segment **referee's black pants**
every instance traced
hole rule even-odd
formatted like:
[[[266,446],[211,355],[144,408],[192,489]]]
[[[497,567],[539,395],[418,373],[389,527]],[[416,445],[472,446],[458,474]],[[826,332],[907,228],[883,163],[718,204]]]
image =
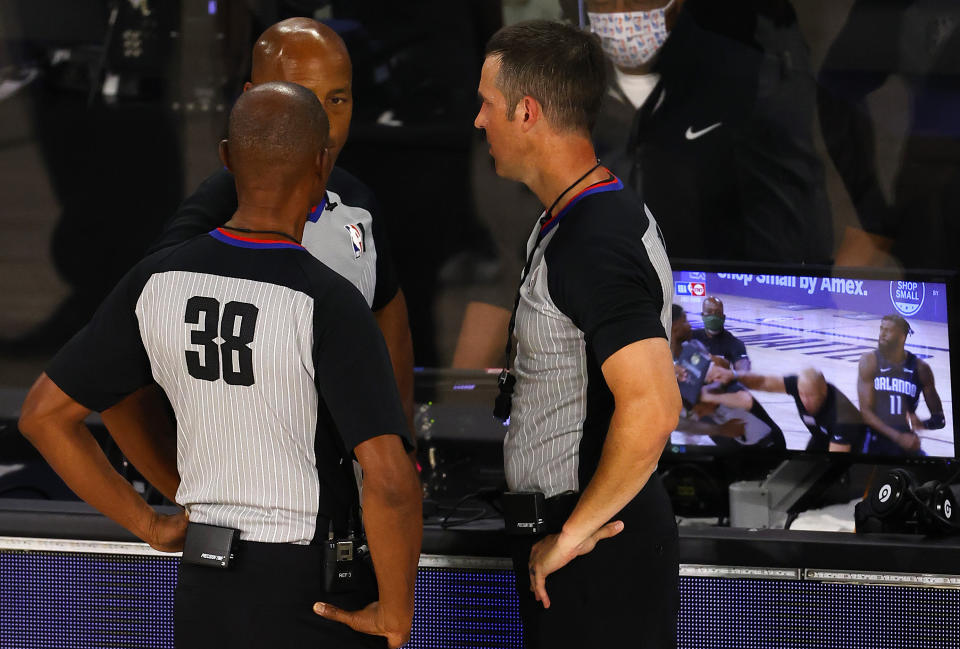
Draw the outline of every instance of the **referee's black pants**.
[[[552,606],[546,610],[529,589],[528,561],[531,548],[539,537],[514,537],[513,556],[526,649],[600,648],[635,649],[674,649],[676,645],[677,619],[679,603],[678,533],[668,497],[658,477],[654,475],[638,496],[613,520],[624,520],[625,528],[619,535],[599,541],[591,553],[574,559],[563,568],[546,578],[546,588]]]
[[[344,594],[328,594],[323,591],[322,548],[318,545],[298,545],[278,543],[258,543],[241,541],[236,563],[226,570],[181,563],[175,595],[174,636],[176,649],[215,649],[221,647],[232,649],[338,648],[386,648],[386,639],[358,633],[346,626],[318,616],[311,610],[315,602],[324,601],[348,610],[359,609],[378,598],[372,570],[364,568],[363,584],[357,592]]]

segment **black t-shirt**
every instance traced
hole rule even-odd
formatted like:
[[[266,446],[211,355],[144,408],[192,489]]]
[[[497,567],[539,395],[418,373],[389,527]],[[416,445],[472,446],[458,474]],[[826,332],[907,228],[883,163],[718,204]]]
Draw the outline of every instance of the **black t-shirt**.
[[[660,80],[642,106],[636,110],[614,82],[607,94],[593,134],[599,158],[642,197],[660,222],[671,258],[827,263],[831,258],[833,233],[822,164],[814,148],[812,131],[816,90],[802,37],[796,28],[784,34],[776,50],[764,51],[699,27],[685,8],[657,57],[654,68]]]
[[[798,389],[798,378],[795,374],[783,377],[786,393],[793,397],[800,417],[810,432],[811,438],[806,450],[827,450],[830,442],[841,444],[849,444],[855,453],[862,447],[865,431],[865,426],[859,411],[847,397],[831,383],[827,383],[827,396],[817,413],[808,412],[801,400]]]
[[[327,198],[311,212],[304,230],[303,245],[314,256],[354,284],[363,295],[371,309],[379,310],[393,299],[399,289],[399,281],[394,266],[380,206],[370,189],[349,173],[338,167],[334,167],[327,184]],[[228,221],[237,209],[236,183],[229,171],[222,169],[209,176],[180,206],[151,250],[155,251],[210,231]]]
[[[725,329],[718,334],[712,336],[707,334],[706,330],[702,329],[696,329],[691,332],[692,338],[703,343],[708,350],[712,355],[721,357],[727,360],[732,364],[744,359],[748,359],[748,355],[744,343],[731,333]]]
[[[219,229],[148,256],[123,278],[87,325],[54,358],[46,371],[55,384],[79,403],[99,412],[153,381],[162,387],[176,412],[178,437],[179,504],[190,507],[191,521],[238,528],[246,540],[273,542],[308,542],[313,539],[317,514],[345,504],[323,500],[321,482],[343,486],[343,474],[329,475],[356,446],[378,435],[395,434],[407,440],[405,420],[386,347],[370,310],[348,282],[308,254],[302,246],[289,242],[261,242]]]

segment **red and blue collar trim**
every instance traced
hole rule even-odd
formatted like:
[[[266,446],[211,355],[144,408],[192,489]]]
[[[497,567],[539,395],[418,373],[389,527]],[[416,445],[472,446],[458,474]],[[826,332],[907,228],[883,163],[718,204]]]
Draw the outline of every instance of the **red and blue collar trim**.
[[[238,247],[252,249],[297,249],[304,250],[303,246],[292,242],[273,240],[256,239],[225,231],[221,227],[209,232],[210,236],[226,244]]]
[[[590,185],[582,190],[568,201],[565,206],[554,215],[542,222],[539,237],[541,239],[557,226],[562,219],[570,210],[573,206],[584,198],[590,195],[606,192],[622,190],[624,186],[621,180],[611,173],[609,179]]]
[[[328,199],[328,195],[325,193],[323,198],[320,203],[312,208],[308,216],[308,221],[315,223],[317,222],[329,203]]]

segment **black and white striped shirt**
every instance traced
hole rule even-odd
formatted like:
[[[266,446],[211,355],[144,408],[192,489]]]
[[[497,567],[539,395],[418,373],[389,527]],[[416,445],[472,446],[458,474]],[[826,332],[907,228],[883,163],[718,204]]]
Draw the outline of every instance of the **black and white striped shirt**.
[[[507,483],[512,491],[541,491],[548,497],[567,491],[582,491],[595,471],[613,411],[613,398],[600,369],[606,359],[624,346],[643,339],[668,336],[671,321],[672,273],[656,222],[637,197],[613,176],[606,181],[590,186],[547,221],[538,222],[528,242],[528,253],[540,241],[522,290],[516,321],[517,353],[515,372],[517,379],[509,428],[504,444]]]
[[[219,229],[148,256],[125,276],[88,324],[54,359],[46,372],[61,389],[82,405],[100,412],[154,379],[166,393],[177,415],[177,462],[181,480],[176,501],[189,509],[191,521],[238,528],[244,541],[308,543],[315,538],[318,515],[333,519],[331,496],[348,472],[331,470],[361,442],[382,434],[406,435],[406,426],[386,347],[368,305],[353,285],[292,242],[260,241]]]

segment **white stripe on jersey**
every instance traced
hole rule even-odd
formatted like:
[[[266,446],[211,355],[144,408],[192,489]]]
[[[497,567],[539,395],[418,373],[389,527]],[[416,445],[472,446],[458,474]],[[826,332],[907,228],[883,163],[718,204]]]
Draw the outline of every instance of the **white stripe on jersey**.
[[[189,508],[191,521],[240,529],[243,541],[309,543],[314,536],[319,496],[319,487],[314,445],[318,402],[313,365],[313,298],[287,287],[256,281],[172,270],[151,276],[135,306],[140,332],[156,382],[164,389],[176,412],[178,424],[178,467],[181,479],[176,502]],[[250,386],[230,385],[221,377],[216,380],[197,379],[188,372],[186,351],[196,351],[204,358],[204,346],[191,344],[191,332],[207,327],[202,313],[197,325],[185,323],[186,302],[195,295],[217,299],[221,315],[229,302],[251,303],[259,309],[251,348],[254,383]],[[224,358],[235,370],[239,352],[228,352]]]

